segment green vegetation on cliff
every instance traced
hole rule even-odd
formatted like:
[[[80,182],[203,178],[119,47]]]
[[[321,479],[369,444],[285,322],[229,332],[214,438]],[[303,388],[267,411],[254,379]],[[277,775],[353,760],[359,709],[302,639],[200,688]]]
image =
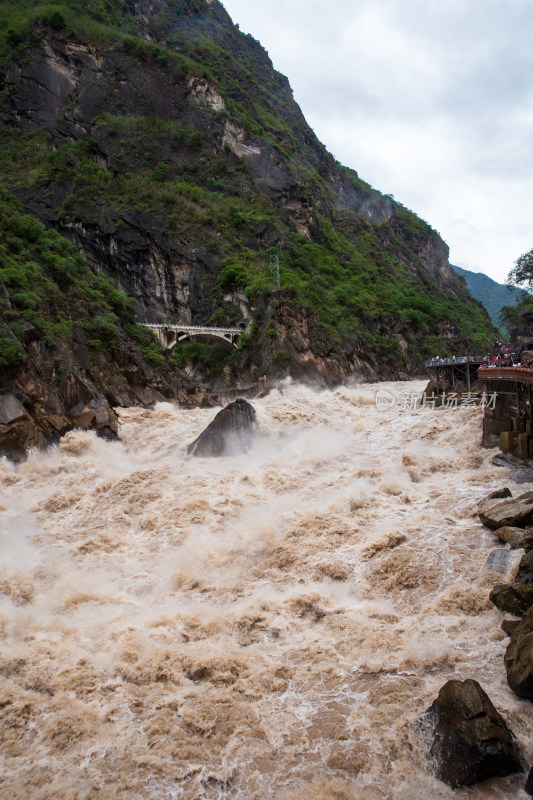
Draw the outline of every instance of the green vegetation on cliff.
[[[145,359],[154,366],[164,361],[161,349],[147,330],[135,323],[135,300],[118,291],[109,277],[95,274],[87,265],[85,260],[66,239],[53,230],[47,228],[35,217],[23,213],[20,203],[0,188],[0,368],[7,370],[21,366],[27,359],[26,351],[30,343],[42,342],[48,355],[53,354],[59,344],[82,345],[92,352],[104,351],[111,353],[122,345],[131,350],[133,341],[137,344]],[[62,377],[61,363],[55,366]]]
[[[174,319],[187,313],[197,323],[228,324],[242,315],[234,293],[244,293],[255,312],[256,324],[231,361],[242,366],[248,350],[255,374],[282,369],[292,358],[291,340],[280,340],[282,306],[300,309],[312,326],[308,348],[316,355],[349,364],[354,354],[403,368],[415,368],[422,357],[482,346],[496,335],[481,305],[472,299],[447,266],[447,247],[429,225],[337,163],[316,139],[293,100],[287,79],[274,70],[260,43],[236,30],[218,1],[178,0],[136,4],[94,0],[85,3],[0,0],[0,179],[29,211],[84,249],[90,264],[107,273],[139,301],[137,318]],[[81,325],[90,342],[112,346],[118,329],[134,324],[129,300],[117,309],[112,283],[90,275],[71,250],[73,276],[59,290],[73,293],[95,320]],[[41,297],[44,273],[27,277],[27,289],[42,298],[33,308],[13,305],[41,335],[53,341],[57,327],[69,322],[51,311],[46,318],[47,299]],[[200,347],[180,348],[169,362],[139,329],[127,329],[153,363],[184,363],[185,357],[205,370],[229,360]],[[280,256],[280,290],[272,283],[268,257],[274,252]]]

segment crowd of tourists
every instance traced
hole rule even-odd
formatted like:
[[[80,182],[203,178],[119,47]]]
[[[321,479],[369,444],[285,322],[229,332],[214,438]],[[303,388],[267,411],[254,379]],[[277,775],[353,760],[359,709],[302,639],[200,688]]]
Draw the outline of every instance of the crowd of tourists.
[[[508,356],[499,356],[490,359],[489,363],[482,365],[488,367],[516,367],[533,369],[533,358],[530,356],[521,356],[520,353],[509,353]]]
[[[493,347],[489,349],[485,355],[463,356],[454,356],[446,358],[435,357],[426,362],[427,366],[434,366],[456,364],[475,363],[483,367],[491,368],[496,367],[515,367],[520,368],[533,369],[533,345],[531,350],[512,350],[510,347],[499,342],[495,342]]]
[[[533,352],[523,347],[514,351],[507,345],[495,341],[495,345],[487,355],[487,363],[483,366],[492,367],[516,367],[533,369]]]

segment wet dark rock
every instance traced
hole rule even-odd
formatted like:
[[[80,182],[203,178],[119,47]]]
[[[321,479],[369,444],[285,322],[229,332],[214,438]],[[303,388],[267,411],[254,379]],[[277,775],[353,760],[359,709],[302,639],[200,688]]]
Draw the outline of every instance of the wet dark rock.
[[[516,616],[522,616],[533,604],[533,586],[516,583],[500,585],[496,586],[491,592],[489,596],[492,603],[501,611],[510,613]]]
[[[506,526],[511,526],[522,527],[533,521],[533,492],[526,492],[518,497],[500,500],[498,499],[488,499],[483,502],[479,510],[479,515],[481,522],[490,528],[497,529]]]
[[[496,499],[501,499],[505,498],[512,497],[512,493],[508,487],[502,487],[502,488],[495,490],[489,494],[478,503],[478,507],[481,507],[487,500]]]
[[[529,795],[533,796],[533,769],[532,767],[528,775],[524,789]]]
[[[518,696],[533,700],[533,608],[529,608],[511,635],[511,640],[507,648],[504,659],[508,683],[510,687]]]
[[[258,427],[255,410],[251,404],[243,399],[238,399],[222,409],[208,426],[187,448],[187,455],[198,457],[215,457],[235,455],[247,451],[258,431]]]
[[[525,553],[520,562],[518,572],[514,583],[520,583],[532,587],[533,585],[533,550],[530,550]]]
[[[516,628],[520,624],[520,620],[503,620],[501,626],[501,630],[508,636],[512,636],[512,635]]]
[[[429,755],[436,776],[451,787],[467,786],[494,777],[501,777],[526,770],[527,765],[512,733],[478,682],[470,679],[463,681],[449,680],[441,689],[437,698],[421,719],[424,728],[429,728],[432,734],[432,742]]]

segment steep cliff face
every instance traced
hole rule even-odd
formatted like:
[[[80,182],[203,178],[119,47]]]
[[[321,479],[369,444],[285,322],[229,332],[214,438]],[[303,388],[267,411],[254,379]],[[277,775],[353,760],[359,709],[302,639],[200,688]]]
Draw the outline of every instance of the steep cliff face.
[[[74,427],[93,428],[102,435],[113,436],[117,434],[117,419],[113,406],[146,404],[172,396],[185,405],[202,402],[202,387],[172,363],[172,354],[163,354],[146,328],[134,323],[135,303],[116,289],[110,279],[93,271],[72,244],[31,216],[24,214],[18,201],[0,188],[0,455],[21,457],[28,446],[40,446]]]
[[[224,371],[226,382],[283,374],[287,371],[330,384],[355,372],[372,377],[416,371],[425,355],[489,338],[494,334],[484,313],[449,267],[447,246],[425,222],[336,162],[317,140],[293,99],[288,80],[275,71],[265,50],[251,37],[240,34],[218,0],[161,0],[157,2],[102,3],[90,0],[82,8],[67,1],[54,9],[38,2],[14,16],[12,4],[0,3],[0,16],[5,32],[0,48],[0,178],[30,212],[73,242],[94,270],[111,276],[120,290],[137,299],[138,320],[228,324],[242,318],[243,307],[236,297],[244,292],[254,323]],[[271,275],[269,258],[279,256],[281,281],[279,291]]]

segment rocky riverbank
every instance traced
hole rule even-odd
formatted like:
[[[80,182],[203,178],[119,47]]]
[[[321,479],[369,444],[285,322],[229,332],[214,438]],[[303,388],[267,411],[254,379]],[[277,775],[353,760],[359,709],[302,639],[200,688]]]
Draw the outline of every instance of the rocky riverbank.
[[[527,770],[528,766],[510,730],[478,682],[469,680],[463,682],[451,680],[444,685],[434,703],[418,720],[429,744],[426,755],[436,776],[445,783],[453,787],[466,786],[498,776],[504,776]],[[484,498],[479,504],[479,520],[492,530],[505,547],[492,552],[489,557],[489,566],[496,571],[499,564],[506,568],[509,550],[524,551],[511,582],[496,585],[490,594],[490,601],[505,615],[501,625],[502,629],[510,638],[504,659],[508,685],[515,694],[533,702],[533,491],[525,492],[514,497],[508,487],[503,487]],[[529,773],[524,789],[533,797],[533,768]]]
[[[65,346],[62,350],[63,369],[48,367],[41,357],[28,358],[22,369],[13,374],[3,373],[0,385],[0,454],[16,461],[23,459],[30,448],[41,448],[57,440],[68,431],[78,428],[96,431],[99,435],[109,439],[117,437],[119,423],[115,407],[148,406],[165,399],[172,399],[185,407],[212,404],[201,381],[187,378],[182,372],[171,379],[153,369],[139,356],[132,352],[113,353],[112,357],[96,356],[77,348],[82,360],[76,363],[72,352]]]

